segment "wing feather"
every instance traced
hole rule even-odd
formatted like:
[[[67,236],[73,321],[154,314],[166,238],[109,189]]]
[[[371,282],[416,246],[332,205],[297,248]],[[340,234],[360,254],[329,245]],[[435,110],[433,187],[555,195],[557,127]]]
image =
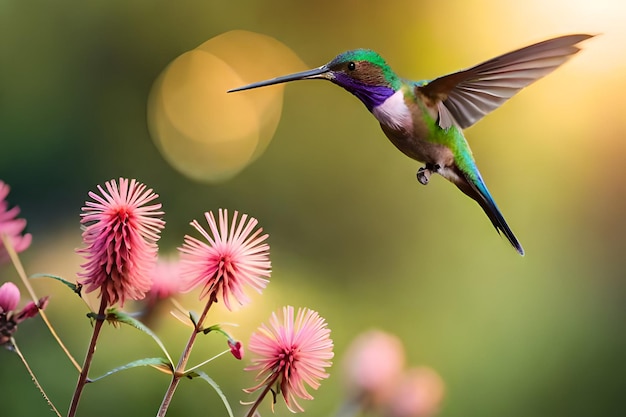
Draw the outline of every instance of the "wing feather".
[[[436,103],[439,114],[439,127],[446,129],[455,124],[462,128],[467,128],[501,105],[523,88],[553,71],[581,49],[575,45],[594,36],[585,34],[576,34],[554,38],[519,49],[491,59],[468,69],[443,76],[416,88]]]

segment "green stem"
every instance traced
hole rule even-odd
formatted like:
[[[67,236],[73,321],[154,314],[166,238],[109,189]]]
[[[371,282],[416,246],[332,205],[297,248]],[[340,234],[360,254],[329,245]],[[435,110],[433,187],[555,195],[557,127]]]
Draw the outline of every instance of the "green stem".
[[[101,329],[105,319],[105,310],[108,303],[106,294],[102,294],[101,301],[92,336],[90,343],[77,384],[67,416],[71,417],[75,416],[82,392],[87,381],[88,373],[96,348],[96,343]]]
[[[190,368],[185,370],[185,373],[189,374],[188,373],[197,369],[216,359],[221,356],[225,354],[230,352],[230,349],[227,349],[211,358],[206,360],[201,363]]]
[[[255,413],[256,410],[266,395],[270,390],[272,386],[276,381],[279,376],[278,372],[267,384],[257,399],[253,404],[251,408],[246,415],[246,417],[253,417]]]
[[[11,243],[4,233],[0,233],[0,237],[15,268],[30,296],[33,302],[38,305],[38,298],[28,279],[23,266]],[[77,370],[80,372],[82,368],[71,354],[58,335],[47,317],[46,313],[41,308],[38,313],[61,348]]]
[[[21,359],[35,385],[38,389],[47,403],[52,409],[58,417],[61,417],[61,415],[49,398],[30,367],[25,358],[22,354],[13,338],[11,338],[11,344],[13,349]]]
[[[165,394],[161,405],[157,413],[157,417],[164,417],[166,414],[173,396],[181,379],[184,375],[186,366],[188,361],[197,336],[203,330],[202,325],[212,304],[216,301],[216,295],[212,294],[203,311],[196,323],[185,348],[173,373],[171,382]]]

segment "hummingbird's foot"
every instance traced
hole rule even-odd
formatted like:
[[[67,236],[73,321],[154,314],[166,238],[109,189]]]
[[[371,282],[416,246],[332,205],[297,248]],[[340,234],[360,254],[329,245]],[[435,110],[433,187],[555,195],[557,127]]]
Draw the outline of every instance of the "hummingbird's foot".
[[[431,174],[431,172],[428,168],[424,167],[420,167],[417,172],[416,177],[417,175],[417,179],[422,185],[426,185],[429,183],[429,179]]]
[[[430,177],[432,173],[437,173],[440,168],[441,167],[437,164],[427,164],[423,167],[420,167],[417,172],[416,177],[417,175],[417,180],[423,185],[427,185],[429,182]]]

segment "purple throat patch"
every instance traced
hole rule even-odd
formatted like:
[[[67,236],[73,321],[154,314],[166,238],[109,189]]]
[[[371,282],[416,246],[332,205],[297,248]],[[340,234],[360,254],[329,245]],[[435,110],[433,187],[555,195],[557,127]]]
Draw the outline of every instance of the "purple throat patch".
[[[386,86],[379,86],[364,84],[342,73],[338,73],[332,81],[354,95],[361,100],[370,111],[376,107],[384,103],[389,97],[395,93],[395,90]]]

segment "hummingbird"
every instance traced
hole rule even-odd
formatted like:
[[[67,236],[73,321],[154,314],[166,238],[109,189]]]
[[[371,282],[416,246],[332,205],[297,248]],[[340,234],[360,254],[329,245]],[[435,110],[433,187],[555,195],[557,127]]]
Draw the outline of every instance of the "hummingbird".
[[[505,236],[517,252],[523,256],[524,249],[505,220],[481,175],[463,131],[497,108],[523,88],[555,70],[580,50],[579,43],[594,36],[587,34],[571,34],[550,39],[524,47],[488,60],[473,67],[430,80],[415,81],[399,77],[378,53],[369,49],[355,49],[341,53],[325,65],[313,69],[254,83],[229,90],[229,93],[298,80],[320,79],[329,81],[343,88],[358,98],[378,121],[385,135],[406,156],[424,164],[417,172],[417,180],[424,185],[428,184],[432,174],[439,174],[457,186],[460,190],[479,204],[497,231]]]

